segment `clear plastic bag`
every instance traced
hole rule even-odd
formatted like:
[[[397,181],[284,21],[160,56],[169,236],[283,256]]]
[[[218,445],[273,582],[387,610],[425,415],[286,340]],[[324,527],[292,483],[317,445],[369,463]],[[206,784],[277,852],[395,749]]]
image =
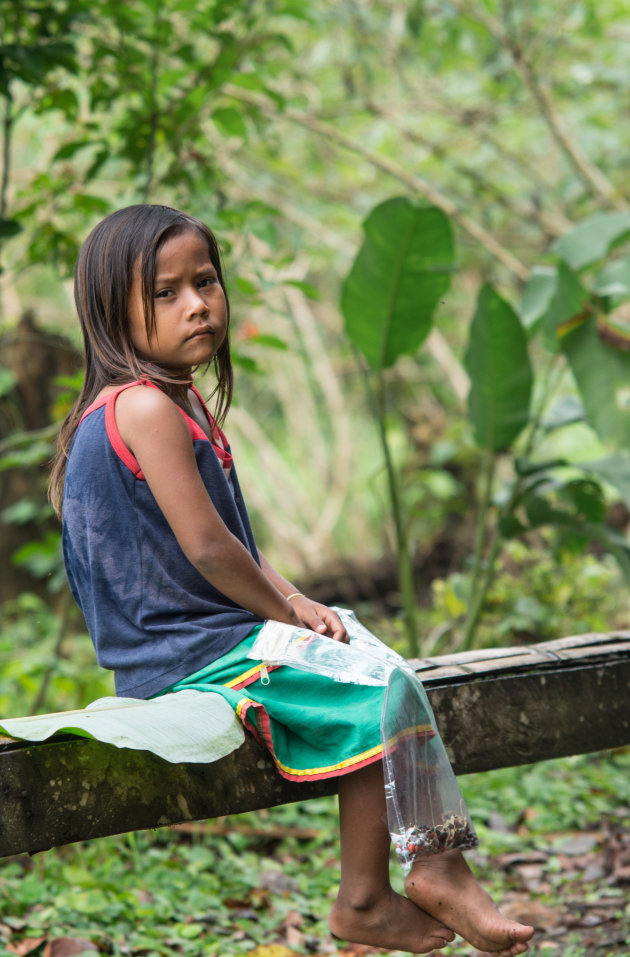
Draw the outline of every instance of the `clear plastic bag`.
[[[453,848],[465,849],[477,846],[478,840],[435,722],[434,716],[423,686],[414,673],[397,668],[390,676],[383,706],[381,725],[385,789],[390,836],[403,870],[407,873],[416,858],[431,855]]]
[[[404,872],[408,872],[416,858],[431,855],[455,847],[462,849],[475,847],[478,841],[455,777],[436,727],[434,715],[423,687],[413,670],[403,658],[381,642],[359,622],[351,610],[335,608],[350,637],[349,645],[337,642],[308,630],[272,621],[265,622],[248,656],[269,665],[284,665],[326,676],[337,681],[385,687],[381,720],[381,732],[388,827],[397,856]]]
[[[326,676],[337,681],[371,685],[386,685],[394,668],[401,667],[414,674],[402,657],[381,642],[359,622],[351,610],[335,608],[350,638],[350,644],[337,642],[306,629],[270,620],[265,623],[249,652],[248,657],[263,661],[265,665],[285,665]]]

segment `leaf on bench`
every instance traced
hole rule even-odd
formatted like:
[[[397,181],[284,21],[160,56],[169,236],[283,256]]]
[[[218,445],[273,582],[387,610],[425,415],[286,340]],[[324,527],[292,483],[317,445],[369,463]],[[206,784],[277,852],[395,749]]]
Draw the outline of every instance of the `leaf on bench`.
[[[84,709],[53,714],[0,720],[0,731],[14,738],[36,741],[41,741],[61,732],[92,738],[123,748],[150,751],[172,763],[208,763],[223,757],[238,748],[244,740],[242,725],[227,701],[217,693],[185,690],[150,700],[115,697],[106,697],[93,702]]]

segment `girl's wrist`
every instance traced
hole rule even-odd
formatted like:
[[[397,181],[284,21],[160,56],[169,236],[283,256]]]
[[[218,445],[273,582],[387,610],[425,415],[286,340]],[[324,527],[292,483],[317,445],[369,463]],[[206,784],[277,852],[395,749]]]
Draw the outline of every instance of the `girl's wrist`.
[[[305,598],[304,594],[298,591],[296,591],[286,596],[286,600],[290,602],[294,599],[297,598]]]
[[[303,628],[304,624],[299,616],[291,604],[289,604],[290,611],[288,623],[295,627],[299,628]]]

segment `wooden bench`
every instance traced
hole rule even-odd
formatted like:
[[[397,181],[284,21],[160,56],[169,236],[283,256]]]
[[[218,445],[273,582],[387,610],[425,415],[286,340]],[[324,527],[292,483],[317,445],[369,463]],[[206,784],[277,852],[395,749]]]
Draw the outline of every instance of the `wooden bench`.
[[[267,753],[249,735],[239,750],[212,764],[170,764],[148,752],[128,750],[69,735],[60,735],[37,745],[0,737],[0,857],[29,852],[117,833],[227,815],[334,793],[335,780],[300,785],[288,782],[277,773]],[[608,634],[588,634],[528,646],[469,652],[412,662],[427,689],[449,757],[457,774],[530,763],[540,760],[630,745],[630,631]]]

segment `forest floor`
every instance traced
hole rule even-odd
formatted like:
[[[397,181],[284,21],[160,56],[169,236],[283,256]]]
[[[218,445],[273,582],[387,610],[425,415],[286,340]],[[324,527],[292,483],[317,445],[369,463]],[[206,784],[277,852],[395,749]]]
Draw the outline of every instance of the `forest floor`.
[[[601,827],[593,827],[577,832],[559,832],[547,835],[551,848],[489,856],[486,866],[497,871],[494,886],[504,885],[504,892],[497,894],[503,914],[534,926],[536,933],[530,949],[532,954],[555,957],[605,957],[630,954],[630,827],[619,820],[604,819]],[[468,953],[462,945],[451,948],[453,955]]]
[[[332,941],[325,920],[335,893],[338,871],[335,800],[323,799],[225,819],[121,836],[0,862],[0,954],[40,957],[70,957],[79,953],[147,957],[186,957],[247,955],[251,957],[300,957],[305,954],[357,957],[385,952]],[[541,957],[616,957],[630,953],[630,748],[626,750],[468,776],[460,780],[481,840],[480,848],[468,854],[472,865],[505,914],[536,925],[536,934],[529,953]],[[475,954],[460,941],[437,953],[450,957]],[[403,880],[394,863],[394,883]]]

